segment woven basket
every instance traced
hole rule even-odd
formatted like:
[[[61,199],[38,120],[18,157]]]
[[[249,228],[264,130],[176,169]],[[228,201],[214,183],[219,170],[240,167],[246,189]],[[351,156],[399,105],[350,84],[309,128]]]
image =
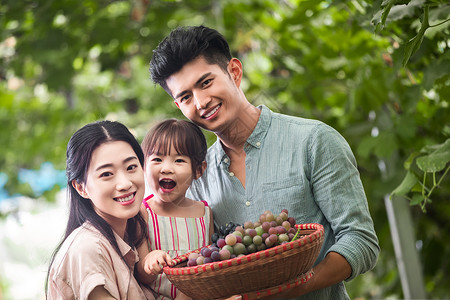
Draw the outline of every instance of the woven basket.
[[[312,269],[307,272],[286,283],[280,284],[280,285],[269,288],[263,290],[255,291],[243,294],[242,295],[242,300],[250,300],[259,299],[270,296],[273,296],[289,290],[300,285],[305,283],[312,277],[314,273]]]
[[[309,273],[320,252],[324,237],[324,230],[322,225],[315,223],[309,224],[297,224],[295,228],[300,229],[301,237],[294,241],[244,256],[223,261],[219,261],[191,267],[186,267],[189,254],[193,252],[200,252],[201,248],[173,259],[176,265],[172,267],[165,267],[163,271],[171,282],[182,292],[193,299],[214,299],[228,297],[239,294],[246,294],[254,296],[256,292],[271,290],[279,285],[283,286],[291,281],[295,282],[296,278],[303,274],[310,274],[309,279],[312,273]],[[300,282],[306,280],[300,278]]]

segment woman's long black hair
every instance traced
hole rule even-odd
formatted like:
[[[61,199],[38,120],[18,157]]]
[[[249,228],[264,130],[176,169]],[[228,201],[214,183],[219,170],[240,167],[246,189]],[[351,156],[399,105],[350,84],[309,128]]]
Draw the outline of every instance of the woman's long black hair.
[[[66,160],[66,169],[69,206],[69,217],[65,233],[63,238],[52,255],[47,276],[46,285],[47,292],[49,271],[57,253],[64,242],[72,232],[86,222],[90,223],[106,237],[118,254],[122,257],[120,250],[111,227],[108,223],[95,212],[92,202],[81,197],[72,185],[72,181],[75,180],[79,183],[85,183],[88,168],[91,161],[92,154],[96,148],[105,143],[115,141],[123,141],[129,144],[136,154],[142,167],[144,166],[144,156],[141,147],[135,138],[127,128],[127,127],[118,122],[108,121],[98,121],[86,125],[73,134],[67,145]],[[148,230],[146,222],[139,212],[135,217],[128,219],[125,236],[128,243],[131,247],[137,247],[148,238]]]

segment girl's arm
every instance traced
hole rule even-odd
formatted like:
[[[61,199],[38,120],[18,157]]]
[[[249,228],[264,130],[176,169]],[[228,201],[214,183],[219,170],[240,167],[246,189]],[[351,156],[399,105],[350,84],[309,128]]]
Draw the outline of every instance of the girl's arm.
[[[138,278],[141,283],[148,284],[152,283],[162,271],[162,268],[168,265],[172,265],[173,263],[171,258],[168,254],[161,250],[155,250],[151,251],[150,246],[148,241],[141,244],[137,249],[139,261],[136,265]],[[148,214],[145,205],[141,204],[141,214],[148,223]]]

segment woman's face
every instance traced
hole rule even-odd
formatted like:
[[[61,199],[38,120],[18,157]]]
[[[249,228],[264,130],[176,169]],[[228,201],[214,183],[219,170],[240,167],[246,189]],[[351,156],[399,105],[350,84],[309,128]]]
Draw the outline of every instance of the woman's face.
[[[106,142],[94,150],[88,170],[86,180],[83,191],[85,194],[80,193],[83,197],[91,200],[97,214],[110,224],[117,233],[119,227],[125,224],[128,219],[137,215],[145,192],[144,173],[137,156],[133,149],[128,143],[121,141]]]

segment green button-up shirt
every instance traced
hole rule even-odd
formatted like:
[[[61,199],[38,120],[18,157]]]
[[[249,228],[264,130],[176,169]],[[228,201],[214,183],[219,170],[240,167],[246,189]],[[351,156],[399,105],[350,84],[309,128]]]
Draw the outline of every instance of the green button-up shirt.
[[[244,149],[246,153],[246,184],[245,188],[229,169],[230,161],[218,139],[209,149],[207,156],[207,170],[200,179],[194,181],[188,193],[188,197],[199,200],[206,200],[212,208],[216,227],[231,222],[242,224],[246,221],[256,221],[265,210],[270,210],[276,215],[283,209],[287,209],[290,216],[295,217],[297,223],[321,223],[325,230],[325,239],[316,264],[321,262],[329,251],[337,252],[347,259],[352,268],[352,274],[348,280],[373,268],[376,262],[379,251],[378,239],[375,233],[366,198],[354,157],[348,143],[337,131],[320,121],[288,116],[272,112],[266,106],[260,106],[261,114],[256,127],[248,139]],[[300,299],[349,299],[343,283],[338,284],[306,295]]]

